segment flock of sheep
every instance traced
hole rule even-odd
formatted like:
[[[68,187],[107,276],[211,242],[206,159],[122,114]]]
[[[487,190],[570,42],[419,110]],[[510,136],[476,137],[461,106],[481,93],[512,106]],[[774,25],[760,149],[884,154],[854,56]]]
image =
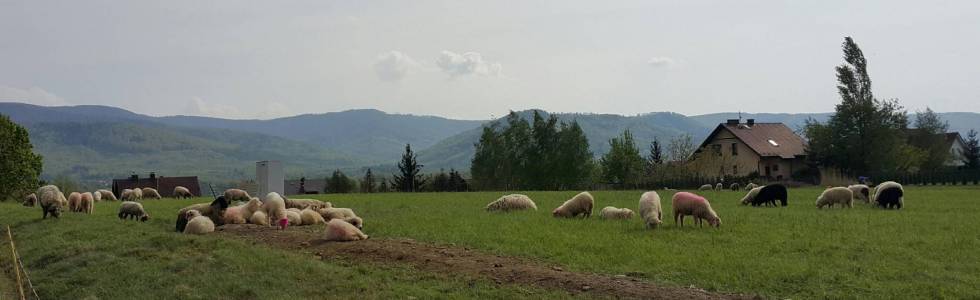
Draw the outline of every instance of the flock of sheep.
[[[853,207],[854,199],[883,208],[892,208],[901,209],[904,203],[904,191],[902,185],[892,181],[888,181],[876,186],[873,191],[869,186],[861,184],[844,187],[829,187],[822,192],[815,202],[817,208],[832,207],[838,204],[842,207]],[[707,199],[702,196],[688,192],[675,192],[671,198],[675,225],[683,226],[685,216],[692,216],[696,225],[701,226],[705,220],[710,226],[720,227],[721,221]],[[788,206],[788,189],[782,184],[769,184],[762,187],[750,182],[745,187],[748,192],[740,201],[742,205],[763,206]],[[551,211],[554,217],[572,218],[581,216],[587,218],[591,216],[596,201],[589,192],[581,192]],[[640,217],[648,228],[655,228],[663,222],[660,195],[655,191],[649,191],[641,194],[638,206]],[[537,210],[537,206],[528,196],[520,194],[509,194],[501,197],[485,206],[486,211],[499,211],[504,212],[524,210]],[[631,209],[608,206],[600,210],[600,217],[604,219],[631,219],[635,213]],[[723,185],[719,183],[715,185],[704,185],[698,190],[723,190]],[[734,191],[741,190],[736,182],[729,187]]]
[[[206,234],[214,231],[216,225],[231,224],[253,224],[267,226],[274,224],[280,229],[285,229],[290,226],[326,224],[326,239],[333,241],[355,241],[369,238],[361,231],[364,221],[350,209],[333,207],[331,203],[312,199],[290,199],[274,192],[268,194],[262,199],[250,196],[246,191],[238,189],[230,189],[210,203],[195,204],[179,209],[175,231],[187,234]],[[57,186],[47,185],[40,188],[36,192],[25,197],[24,206],[40,205],[43,219],[50,215],[58,219],[64,209],[89,214],[93,212],[94,202],[118,200],[111,191],[101,190],[91,193],[71,193],[66,197]],[[145,199],[162,199],[158,191],[152,188],[125,189],[121,193],[118,217],[124,220],[134,219],[145,222],[151,218],[139,201]],[[193,195],[186,188],[177,186],[174,191],[174,198],[189,198]]]

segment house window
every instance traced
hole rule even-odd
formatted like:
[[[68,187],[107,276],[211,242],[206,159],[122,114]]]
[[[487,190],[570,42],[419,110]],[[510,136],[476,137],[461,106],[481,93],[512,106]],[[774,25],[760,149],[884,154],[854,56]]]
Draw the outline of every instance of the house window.
[[[733,169],[733,175],[738,175],[738,165],[733,165],[732,171]]]
[[[720,144],[713,144],[712,147],[712,149],[715,155],[717,156],[721,156],[722,154],[721,149],[722,151],[722,145]]]
[[[779,166],[778,164],[774,164],[772,165],[772,169],[774,172],[778,172],[779,170]]]
[[[733,156],[737,156],[738,154],[738,150],[737,143],[732,143],[731,146],[731,153]]]

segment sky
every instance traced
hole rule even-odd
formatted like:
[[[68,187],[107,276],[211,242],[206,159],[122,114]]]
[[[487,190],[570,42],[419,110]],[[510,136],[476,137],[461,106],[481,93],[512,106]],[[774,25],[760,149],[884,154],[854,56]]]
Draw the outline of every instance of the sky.
[[[897,98],[911,113],[928,107],[940,112],[961,111],[980,112],[980,1],[404,1],[0,1],[0,100],[51,106],[93,104],[115,106],[150,115],[186,115],[265,119],[291,115],[370,108],[391,112],[473,119],[500,117],[509,111],[536,108],[556,112],[583,112],[631,115],[668,110],[688,115],[733,111],[754,112],[830,112],[838,101],[834,68],[842,62],[840,46],[845,36],[852,36],[864,51],[877,98]]]

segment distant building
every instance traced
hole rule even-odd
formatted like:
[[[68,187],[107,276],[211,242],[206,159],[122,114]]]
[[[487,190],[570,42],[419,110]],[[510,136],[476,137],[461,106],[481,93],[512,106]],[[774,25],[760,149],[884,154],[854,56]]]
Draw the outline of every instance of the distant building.
[[[280,161],[261,161],[256,163],[256,179],[258,186],[257,197],[264,198],[269,192],[275,192],[281,194],[286,194],[284,188],[284,174],[282,165]]]
[[[137,175],[132,175],[128,178],[122,179],[112,179],[112,192],[117,196],[121,196],[121,191],[125,189],[142,188],[149,187],[158,190],[162,197],[173,197],[174,188],[178,186],[182,186],[186,188],[195,196],[201,196],[201,191],[199,181],[197,176],[169,177],[156,176],[152,171],[147,178],[141,178]]]
[[[945,140],[946,146],[949,150],[950,156],[947,160],[945,164],[946,166],[957,167],[961,167],[965,165],[965,158],[964,154],[966,150],[966,142],[958,132],[951,132],[945,134]]]
[[[712,131],[698,148],[692,158],[692,163],[703,176],[718,177],[730,176],[741,177],[756,172],[761,176],[777,180],[791,179],[793,173],[807,168],[805,162],[804,139],[795,133],[788,127],[781,123],[756,123],[754,119],[749,119],[744,124],[737,119],[731,119],[724,123],[720,124]]]

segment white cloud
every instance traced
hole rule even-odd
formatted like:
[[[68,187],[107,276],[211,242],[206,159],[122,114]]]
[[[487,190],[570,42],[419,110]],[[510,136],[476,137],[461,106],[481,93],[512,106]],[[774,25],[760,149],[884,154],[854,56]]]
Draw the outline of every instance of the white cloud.
[[[286,105],[280,102],[269,102],[265,105],[265,109],[255,115],[257,118],[264,119],[270,119],[284,117],[293,115],[292,110]]]
[[[443,50],[436,61],[436,65],[444,71],[452,76],[478,75],[489,76],[501,76],[502,72],[502,66],[500,63],[485,61],[480,53],[474,52],[468,52],[460,54]]]
[[[0,101],[11,101],[46,106],[60,106],[69,105],[69,103],[62,98],[45,90],[38,87],[31,87],[26,89],[22,89],[8,86],[0,86]]]
[[[648,60],[647,63],[652,66],[660,68],[664,67],[668,67],[673,65],[676,63],[675,60],[669,57],[664,57],[660,56],[662,57],[654,57]]]
[[[373,64],[374,70],[379,78],[386,81],[397,81],[414,72],[420,67],[420,64],[406,54],[398,51],[390,51],[379,55]]]

